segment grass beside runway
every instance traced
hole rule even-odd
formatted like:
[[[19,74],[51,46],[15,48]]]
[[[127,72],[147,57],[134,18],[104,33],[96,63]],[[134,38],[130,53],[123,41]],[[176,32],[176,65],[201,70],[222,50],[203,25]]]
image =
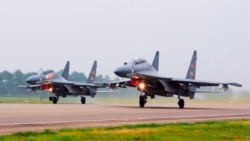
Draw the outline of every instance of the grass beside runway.
[[[191,140],[189,141],[198,140],[211,140],[215,141],[232,140],[243,141],[250,140],[250,119],[245,119],[243,120],[215,121],[204,122],[194,123],[186,123],[164,124],[148,124],[130,125],[113,127],[97,128],[72,129],[50,130],[47,129],[42,132],[20,132],[10,135],[0,136],[0,141],[11,141],[15,140],[22,141],[30,140],[35,141],[65,141],[100,140],[104,141],[117,140],[121,141],[130,140],[171,140]]]

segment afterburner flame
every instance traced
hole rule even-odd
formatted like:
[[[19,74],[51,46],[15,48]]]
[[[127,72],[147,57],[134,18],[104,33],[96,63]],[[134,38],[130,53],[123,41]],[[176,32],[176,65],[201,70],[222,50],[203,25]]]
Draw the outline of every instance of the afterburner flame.
[[[53,88],[49,88],[48,90],[51,94],[53,92]]]
[[[138,87],[139,87],[139,88],[141,91],[145,89],[146,85],[142,82],[141,82]]]

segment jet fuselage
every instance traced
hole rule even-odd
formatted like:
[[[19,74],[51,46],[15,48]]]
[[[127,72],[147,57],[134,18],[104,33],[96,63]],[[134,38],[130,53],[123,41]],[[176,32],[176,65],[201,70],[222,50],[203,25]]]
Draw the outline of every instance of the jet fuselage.
[[[140,59],[133,59],[133,60],[129,62],[125,62],[124,65],[120,66],[117,68],[116,68],[114,72],[117,76],[125,78],[129,78],[131,79],[127,84],[127,86],[136,87],[137,87],[138,91],[144,92],[146,94],[145,95],[153,97],[156,95],[165,96],[165,97],[169,97],[173,96],[174,93],[177,93],[177,89],[175,88],[179,85],[172,83],[166,83],[166,81],[160,81],[152,79],[153,80],[148,81],[144,79],[141,77],[138,78],[135,76],[132,75],[139,73],[138,74],[144,73],[145,74],[149,74],[153,76],[158,76],[158,73],[155,68],[151,65],[144,59],[138,58]],[[141,84],[145,85],[145,88],[143,88],[143,91],[140,87],[140,83]],[[180,93],[184,96],[188,95],[185,93],[187,92],[182,91]]]

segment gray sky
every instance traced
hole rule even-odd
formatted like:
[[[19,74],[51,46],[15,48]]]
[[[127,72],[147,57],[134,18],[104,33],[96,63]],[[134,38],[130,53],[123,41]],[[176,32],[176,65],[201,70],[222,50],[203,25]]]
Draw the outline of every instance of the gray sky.
[[[198,51],[197,79],[204,80],[228,82],[235,81],[243,84],[245,89],[250,90],[250,56],[250,0],[211,0],[203,1],[197,0],[181,1],[171,0],[125,0],[121,1],[115,0],[93,0],[89,1],[77,0],[4,0],[0,2],[0,46],[1,50],[0,61],[0,71],[7,70],[12,72],[20,68],[24,72],[33,72],[43,68],[49,68],[57,71],[63,68],[67,60],[71,61],[71,72],[74,70],[80,72],[88,73],[91,66],[94,60],[98,60],[98,73],[105,74],[115,77],[113,73],[114,69],[125,61],[135,57],[142,57],[151,62],[156,50],[160,50],[160,73],[170,77],[184,77],[194,49]]]

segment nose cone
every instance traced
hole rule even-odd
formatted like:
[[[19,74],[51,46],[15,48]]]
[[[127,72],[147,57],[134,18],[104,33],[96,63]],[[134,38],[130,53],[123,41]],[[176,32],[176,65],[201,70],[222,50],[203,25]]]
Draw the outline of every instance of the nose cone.
[[[29,77],[25,80],[26,82],[26,83],[34,85],[34,84],[38,84],[39,80],[40,82],[40,77],[38,75],[34,75]]]
[[[117,76],[121,77],[128,78],[128,74],[132,72],[132,69],[130,67],[126,66],[120,66],[122,67],[118,67],[114,72]]]

